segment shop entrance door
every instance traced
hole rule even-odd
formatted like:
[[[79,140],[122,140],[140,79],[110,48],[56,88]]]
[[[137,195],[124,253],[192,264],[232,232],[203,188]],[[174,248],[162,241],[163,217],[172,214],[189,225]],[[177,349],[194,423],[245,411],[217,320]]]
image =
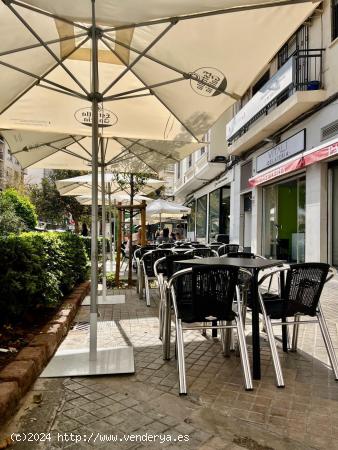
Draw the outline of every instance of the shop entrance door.
[[[292,262],[305,262],[305,177],[290,180],[277,184],[269,186],[263,189],[263,254],[267,257],[272,258],[283,259]]]

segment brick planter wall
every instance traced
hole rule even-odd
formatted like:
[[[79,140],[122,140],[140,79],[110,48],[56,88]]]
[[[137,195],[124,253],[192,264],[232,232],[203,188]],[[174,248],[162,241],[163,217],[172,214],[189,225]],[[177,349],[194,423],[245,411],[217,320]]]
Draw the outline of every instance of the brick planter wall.
[[[15,359],[5,366],[0,373],[0,426],[13,415],[17,409],[19,402],[38,377],[56,350],[67,333],[70,326],[83,299],[89,292],[90,286],[90,282],[85,282],[75,288],[70,295],[65,298],[59,310],[43,328],[40,333],[34,337],[27,347],[23,348],[18,354]]]

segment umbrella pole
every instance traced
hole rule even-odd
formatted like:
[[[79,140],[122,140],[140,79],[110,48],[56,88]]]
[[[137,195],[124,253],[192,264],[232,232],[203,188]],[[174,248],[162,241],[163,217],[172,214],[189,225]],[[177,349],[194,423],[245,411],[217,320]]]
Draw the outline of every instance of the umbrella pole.
[[[103,301],[106,297],[106,216],[105,193],[105,179],[104,156],[104,150],[103,139],[104,138],[100,137],[101,162],[101,187],[102,209],[102,265],[102,293]]]
[[[92,219],[91,242],[91,283],[90,306],[90,337],[89,360],[94,362],[97,358],[97,323],[98,309],[97,304],[98,282],[98,196],[98,154],[99,150],[98,141],[98,108],[99,104],[97,94],[99,89],[98,82],[98,37],[96,31],[95,6],[95,0],[92,0],[92,28],[91,32],[92,36],[92,84],[91,88],[92,100]]]
[[[111,193],[111,184],[109,183],[108,199],[109,203],[109,233],[110,241],[109,245],[110,253],[110,270],[112,273],[113,269],[113,247],[112,228],[112,212]]]

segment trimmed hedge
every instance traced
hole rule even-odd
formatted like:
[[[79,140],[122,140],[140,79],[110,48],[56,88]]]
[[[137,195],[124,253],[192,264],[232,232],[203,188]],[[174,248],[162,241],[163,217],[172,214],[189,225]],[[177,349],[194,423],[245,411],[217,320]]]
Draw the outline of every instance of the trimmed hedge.
[[[69,233],[42,233],[31,232],[18,235],[20,236],[11,235],[7,237],[0,237],[0,322],[4,323],[8,320],[14,321],[20,319],[27,311],[41,306],[48,307],[56,306],[62,297],[72,289],[74,285],[85,280],[88,273],[88,259],[82,239],[77,235]]]
[[[83,241],[86,251],[88,257],[90,260],[91,254],[91,237],[89,236],[81,236],[81,238]],[[98,237],[98,254],[99,256],[102,255],[102,247],[103,239],[102,237]],[[109,238],[106,238],[106,252],[109,252]]]

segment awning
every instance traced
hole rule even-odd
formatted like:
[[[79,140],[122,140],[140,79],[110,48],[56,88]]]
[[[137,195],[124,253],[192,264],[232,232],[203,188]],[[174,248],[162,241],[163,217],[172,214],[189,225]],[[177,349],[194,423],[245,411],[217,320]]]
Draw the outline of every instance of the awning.
[[[250,179],[249,180],[249,186],[254,187],[282,176],[302,169],[314,163],[322,161],[332,157],[338,154],[338,141],[337,138],[329,142],[316,147],[288,160],[288,161],[275,166],[272,170],[266,171]]]

